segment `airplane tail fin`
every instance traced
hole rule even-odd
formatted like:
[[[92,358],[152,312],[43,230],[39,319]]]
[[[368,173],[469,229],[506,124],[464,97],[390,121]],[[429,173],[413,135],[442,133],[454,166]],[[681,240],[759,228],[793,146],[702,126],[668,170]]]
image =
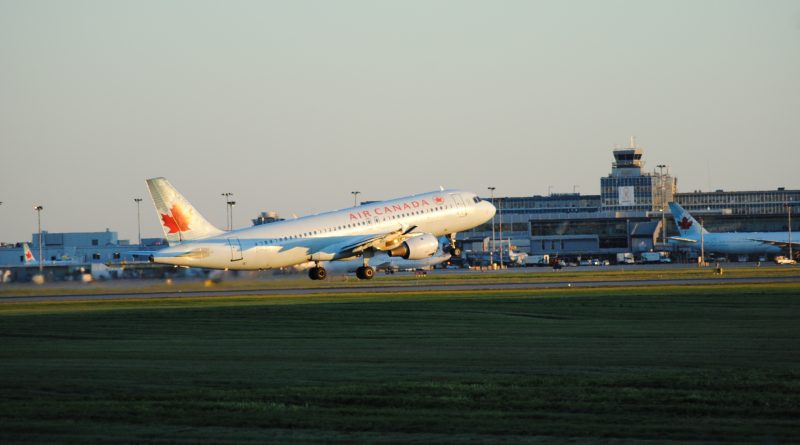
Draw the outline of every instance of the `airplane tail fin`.
[[[23,243],[23,250],[24,264],[31,264],[36,263],[36,260],[27,243]]]
[[[206,238],[224,233],[207,221],[165,178],[160,177],[146,180],[147,185],[156,210],[160,218],[165,237],[170,246],[186,241]]]
[[[670,202],[669,207],[681,237],[699,237],[701,233],[708,234],[709,232],[703,228],[702,228],[700,223],[696,221],[694,217],[677,203],[675,202]]]

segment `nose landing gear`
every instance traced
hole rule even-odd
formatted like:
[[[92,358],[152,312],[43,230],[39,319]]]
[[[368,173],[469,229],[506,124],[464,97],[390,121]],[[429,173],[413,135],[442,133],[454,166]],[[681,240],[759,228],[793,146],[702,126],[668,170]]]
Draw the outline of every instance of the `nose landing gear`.
[[[460,257],[463,251],[457,246],[456,241],[456,234],[454,233],[449,235],[450,244],[443,249],[445,252],[449,253],[454,257]]]

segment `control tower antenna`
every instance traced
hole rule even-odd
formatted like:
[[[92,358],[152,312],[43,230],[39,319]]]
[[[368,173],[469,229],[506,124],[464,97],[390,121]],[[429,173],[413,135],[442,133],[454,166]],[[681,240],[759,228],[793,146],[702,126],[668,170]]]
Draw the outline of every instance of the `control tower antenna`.
[[[636,140],[636,137],[632,135],[631,137],[630,135],[630,148],[637,148],[635,138]]]

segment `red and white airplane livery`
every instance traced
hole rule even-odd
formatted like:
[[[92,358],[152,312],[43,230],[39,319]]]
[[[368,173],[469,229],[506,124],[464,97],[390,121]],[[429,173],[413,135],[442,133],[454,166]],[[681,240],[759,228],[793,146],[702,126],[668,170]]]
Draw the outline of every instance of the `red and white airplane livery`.
[[[309,277],[316,280],[325,278],[327,273],[320,261],[332,261],[362,257],[363,265],[355,272],[360,279],[371,279],[376,271],[367,263],[376,251],[407,259],[422,259],[434,255],[438,248],[438,236],[451,235],[450,252],[457,253],[452,241],[456,232],[470,229],[486,222],[494,216],[496,209],[491,203],[481,200],[475,193],[458,190],[443,190],[385,201],[371,203],[360,206],[225,232],[213,226],[164,178],[153,178],[146,181],[168,243],[169,247],[154,253],[151,258],[152,262],[192,267],[239,270],[260,270],[290,266],[312,261],[316,265],[309,269]]]

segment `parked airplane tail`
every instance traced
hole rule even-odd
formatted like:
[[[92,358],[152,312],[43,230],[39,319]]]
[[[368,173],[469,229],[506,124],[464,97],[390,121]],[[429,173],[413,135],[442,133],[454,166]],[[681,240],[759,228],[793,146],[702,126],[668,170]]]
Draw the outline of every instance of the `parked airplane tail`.
[[[221,234],[223,231],[217,228],[207,221],[164,177],[148,179],[146,182],[152,199],[161,221],[164,234],[170,246],[172,246],[184,241],[201,239]]]
[[[699,237],[701,233],[708,234],[709,232],[703,228],[700,223],[697,222],[691,214],[675,202],[670,202],[669,206],[675,222],[681,237]]]
[[[31,264],[36,263],[36,260],[27,243],[23,243],[24,263],[27,264]]]

